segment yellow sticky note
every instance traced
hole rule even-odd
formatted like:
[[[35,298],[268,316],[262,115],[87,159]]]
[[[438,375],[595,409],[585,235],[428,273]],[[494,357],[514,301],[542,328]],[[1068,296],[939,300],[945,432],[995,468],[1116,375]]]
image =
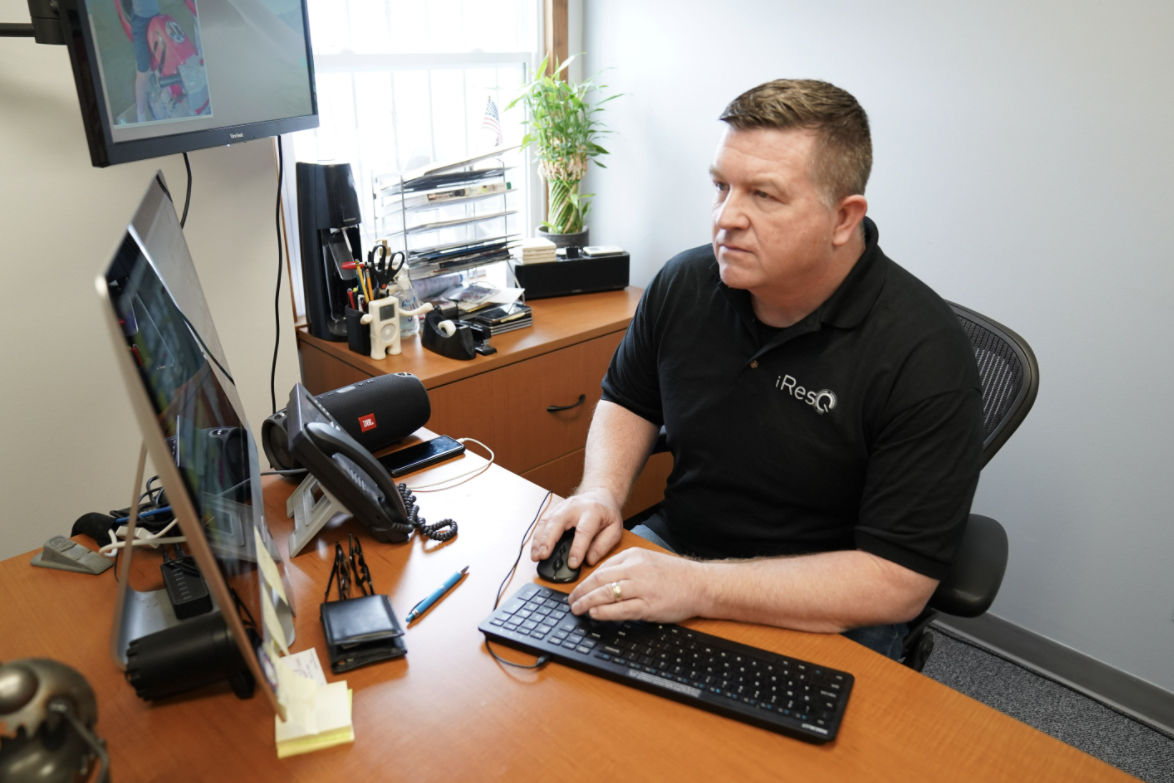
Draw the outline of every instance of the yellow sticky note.
[[[353,691],[348,688],[345,680],[316,687],[312,719],[305,721],[308,716],[302,715],[302,722],[292,719],[283,723],[279,717],[275,717],[275,732],[278,759],[354,741],[354,732],[352,718]],[[307,730],[306,721],[313,724],[313,730]],[[310,681],[296,675],[292,675],[311,685]]]
[[[263,621],[265,627],[271,636],[283,653],[288,654],[289,650],[285,634],[272,603],[268,596],[262,596],[261,601]]]
[[[275,562],[266,547],[259,531],[254,527],[255,546],[259,568],[264,581],[269,585],[288,606],[290,603],[286,595],[280,575]]]

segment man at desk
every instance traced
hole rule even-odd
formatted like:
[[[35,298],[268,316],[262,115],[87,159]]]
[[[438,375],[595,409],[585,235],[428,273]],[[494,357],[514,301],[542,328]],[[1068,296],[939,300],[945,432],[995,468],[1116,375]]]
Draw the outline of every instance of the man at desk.
[[[661,510],[634,532],[689,558],[631,549],[608,560],[571,593],[572,610],[600,620],[640,619],[671,623],[695,616],[738,620],[814,632],[839,632],[891,657],[898,657],[910,621],[920,612],[952,562],[978,481],[983,433],[981,387],[972,349],[954,314],[934,292],[880,252],[864,194],[872,157],[867,115],[850,94],[826,82],[778,79],[736,97],[719,118],[726,123],[711,169],[713,185],[712,244],[685,251],[668,262],[649,286],[607,373],[588,439],[584,477],[576,493],[545,515],[533,536],[532,559],[544,559],[565,529],[577,528],[569,565],[596,564],[619,542],[622,530],[621,507],[664,424],[675,463]]]

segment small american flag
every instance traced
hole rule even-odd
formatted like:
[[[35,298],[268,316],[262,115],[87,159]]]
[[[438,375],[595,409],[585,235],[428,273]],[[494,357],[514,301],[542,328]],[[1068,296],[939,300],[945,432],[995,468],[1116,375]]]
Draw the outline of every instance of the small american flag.
[[[498,110],[493,100],[489,97],[482,125],[482,129],[486,129],[493,133],[495,138],[494,147],[503,145],[503,138]]]

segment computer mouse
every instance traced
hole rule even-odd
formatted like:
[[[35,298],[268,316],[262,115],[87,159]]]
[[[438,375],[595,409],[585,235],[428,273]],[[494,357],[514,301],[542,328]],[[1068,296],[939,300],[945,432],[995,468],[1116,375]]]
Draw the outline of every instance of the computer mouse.
[[[554,547],[551,555],[545,559],[539,562],[537,569],[539,576],[548,581],[555,583],[566,583],[575,581],[579,578],[580,568],[571,568],[566,564],[574,538],[576,529],[572,528],[564,532]]]

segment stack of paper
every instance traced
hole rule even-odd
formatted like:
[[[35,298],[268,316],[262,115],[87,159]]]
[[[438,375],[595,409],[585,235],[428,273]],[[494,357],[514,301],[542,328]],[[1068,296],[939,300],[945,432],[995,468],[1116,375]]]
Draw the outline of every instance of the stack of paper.
[[[523,239],[520,249],[520,263],[529,264],[552,262],[556,260],[556,246],[552,241],[542,238]]]
[[[355,741],[351,709],[353,693],[342,680],[328,685],[315,650],[311,649],[294,655],[279,657],[274,660],[278,683],[277,693],[280,701],[287,711],[287,720],[283,722],[279,716],[275,716],[276,749],[279,759]]]

